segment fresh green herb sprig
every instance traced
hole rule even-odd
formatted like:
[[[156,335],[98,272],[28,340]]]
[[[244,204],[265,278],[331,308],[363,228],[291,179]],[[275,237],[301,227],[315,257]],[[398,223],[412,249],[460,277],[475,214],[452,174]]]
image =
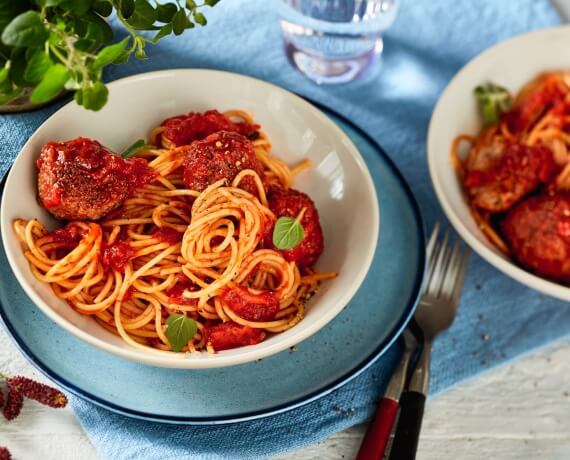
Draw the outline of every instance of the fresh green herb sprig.
[[[490,124],[498,122],[501,114],[508,111],[511,106],[511,96],[507,89],[490,82],[483,85],[478,86],[474,89],[474,93],[477,100],[478,101],[483,118],[486,124]]]
[[[76,102],[89,110],[100,110],[107,102],[108,90],[102,80],[102,70],[106,65],[126,63],[132,55],[139,59],[147,59],[145,47],[156,42],[169,35],[179,35],[197,25],[204,26],[208,23],[202,11],[204,7],[214,7],[220,0],[204,0],[200,3],[191,0],[162,3],[152,0],[0,0],[0,104],[4,104],[20,96],[26,88],[33,88],[30,98],[32,103],[45,103],[57,97],[64,89],[74,91]],[[120,41],[103,47],[113,39],[115,34],[105,19],[114,13],[129,35]],[[146,31],[154,34],[142,34]]]
[[[307,208],[303,208],[297,217],[282,216],[276,221],[273,232],[272,239],[273,244],[277,249],[282,250],[292,249],[300,244],[304,238],[304,229],[301,223],[301,221]]]
[[[196,322],[191,318],[183,314],[171,314],[166,321],[166,336],[173,351],[180,352],[188,343],[191,338],[195,335],[198,330]]]

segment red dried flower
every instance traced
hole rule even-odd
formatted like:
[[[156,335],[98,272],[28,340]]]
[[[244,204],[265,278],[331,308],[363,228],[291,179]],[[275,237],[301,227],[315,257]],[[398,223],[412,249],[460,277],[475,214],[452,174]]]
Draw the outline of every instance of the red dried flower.
[[[15,390],[9,386],[6,404],[3,409],[3,414],[6,419],[10,421],[17,417],[20,413],[23,406],[24,399],[23,395],[19,391]]]
[[[5,379],[6,382],[11,390],[14,390],[20,393],[27,398],[35,400],[43,404],[53,408],[64,408],[67,404],[68,400],[64,393],[59,390],[42,383],[33,380],[23,376],[13,376]]]
[[[0,445],[0,460],[10,460],[12,459],[10,451],[5,447],[1,447]]]

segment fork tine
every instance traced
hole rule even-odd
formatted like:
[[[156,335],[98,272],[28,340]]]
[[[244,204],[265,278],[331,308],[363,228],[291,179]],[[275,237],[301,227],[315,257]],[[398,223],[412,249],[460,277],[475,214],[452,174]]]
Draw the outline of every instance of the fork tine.
[[[449,255],[449,248],[448,243],[450,235],[450,230],[448,227],[443,238],[439,245],[440,249],[437,255],[434,254],[434,264],[430,274],[431,275],[427,286],[427,290],[431,295],[435,295],[440,288],[442,281],[443,283],[445,273],[442,271]]]
[[[450,252],[449,261],[443,272],[443,280],[441,284],[440,289],[435,295],[445,297],[450,299],[452,296],[459,271],[461,260],[461,255],[462,255],[460,242],[457,238],[452,247],[450,244]]]
[[[470,254],[470,249],[466,247],[463,252],[459,267],[459,272],[453,293],[452,298],[455,307],[457,307],[459,303],[460,296],[464,285],[465,277],[467,271]]]
[[[427,247],[427,256],[428,260],[430,260],[437,241],[437,239],[440,229],[440,223],[438,220],[434,226],[429,239]]]

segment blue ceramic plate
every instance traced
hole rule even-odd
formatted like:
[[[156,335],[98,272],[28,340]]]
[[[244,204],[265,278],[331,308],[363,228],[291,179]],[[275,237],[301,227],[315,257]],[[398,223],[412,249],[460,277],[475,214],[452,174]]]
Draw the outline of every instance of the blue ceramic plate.
[[[0,315],[6,329],[26,357],[41,371],[71,393],[118,413],[142,419],[183,424],[211,424],[241,421],[266,416],[294,408],[326,394],[354,377],[375,361],[397,338],[413,313],[420,291],[425,262],[425,251],[423,227],[417,205],[405,181],[382,149],[360,130],[338,116],[327,112],[354,142],[368,165],[376,186],[382,212],[382,230],[372,266],[360,290],[346,308],[322,330],[292,349],[253,363],[217,369],[183,370],[150,367],[122,359],[92,347],[68,334],[53,323],[29,300],[12,274],[3,249],[0,253]]]

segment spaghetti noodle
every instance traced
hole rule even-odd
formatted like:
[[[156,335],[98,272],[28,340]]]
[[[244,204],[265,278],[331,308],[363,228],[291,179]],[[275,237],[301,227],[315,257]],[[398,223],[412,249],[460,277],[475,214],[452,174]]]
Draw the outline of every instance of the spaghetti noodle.
[[[187,154],[186,146],[175,145],[163,136],[164,126],[152,130],[149,141],[158,147],[146,147],[135,155],[147,161],[154,174],[154,179],[138,187],[119,207],[96,222],[74,221],[51,233],[37,220],[15,220],[14,228],[25,249],[25,255],[35,276],[52,287],[55,294],[80,313],[91,316],[106,329],[118,335],[132,346],[157,353],[173,352],[166,325],[169,315],[180,314],[195,321],[197,331],[182,348],[182,352],[215,351],[261,342],[270,333],[282,332],[294,326],[305,316],[305,301],[314,294],[322,281],[334,278],[337,274],[330,272],[320,273],[287,257],[287,253],[271,246],[267,237],[279,216],[269,206],[267,193],[275,187],[288,190],[295,175],[311,165],[307,160],[292,168],[270,154],[271,144],[265,133],[259,131],[251,142],[255,156],[262,166],[262,176],[252,169],[243,169],[230,180],[224,178],[211,183],[202,191],[189,189],[185,184],[183,172]],[[223,114],[228,121],[256,126],[250,115],[242,111],[234,110]],[[254,184],[254,190],[241,188],[244,181]]]

